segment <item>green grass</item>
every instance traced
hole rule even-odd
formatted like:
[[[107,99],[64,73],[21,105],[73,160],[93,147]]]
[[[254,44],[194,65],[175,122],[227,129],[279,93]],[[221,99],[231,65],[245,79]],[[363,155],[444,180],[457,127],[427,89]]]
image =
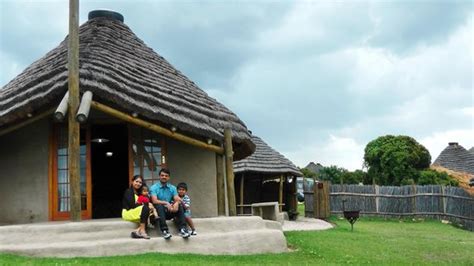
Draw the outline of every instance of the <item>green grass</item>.
[[[282,254],[272,254],[237,256],[214,256],[179,254],[172,255],[164,254],[149,254],[130,256],[91,258],[58,259],[52,258],[42,259],[0,254],[0,265],[74,265],[78,264],[99,265],[131,265],[182,264],[229,264],[238,265],[245,264],[286,265],[290,264],[299,265],[357,264],[390,265],[421,265],[426,264],[449,265],[474,265],[474,233],[456,228],[433,220],[419,221],[408,220],[404,221],[363,218],[355,223],[353,232],[350,231],[350,226],[347,221],[336,218],[330,220],[338,226],[334,229],[324,231],[300,232],[291,232],[285,233],[289,245],[293,252]]]

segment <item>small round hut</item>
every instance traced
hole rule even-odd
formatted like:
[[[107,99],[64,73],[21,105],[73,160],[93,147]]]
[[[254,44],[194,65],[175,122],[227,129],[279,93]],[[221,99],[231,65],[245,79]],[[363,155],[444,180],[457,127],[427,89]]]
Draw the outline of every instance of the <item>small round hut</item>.
[[[474,189],[470,185],[470,181],[474,176],[474,153],[472,152],[473,148],[468,151],[464,147],[460,145],[456,142],[450,142],[447,147],[443,150],[433,163],[430,168],[434,169],[434,170],[447,173],[454,178],[459,182],[459,186],[467,190],[469,193],[474,194]]]
[[[234,163],[235,182],[237,211],[239,215],[251,215],[251,204],[265,202],[279,202],[280,211],[286,211],[291,219],[297,215],[296,184],[296,177],[304,176],[293,163],[271,147],[260,138],[256,136],[252,136],[252,140],[256,145],[256,150],[252,155],[242,160],[236,161]]]
[[[467,150],[456,142],[450,142],[447,147],[443,150],[434,162],[432,166],[440,166],[454,171],[467,173],[473,175],[474,175],[474,153]]]

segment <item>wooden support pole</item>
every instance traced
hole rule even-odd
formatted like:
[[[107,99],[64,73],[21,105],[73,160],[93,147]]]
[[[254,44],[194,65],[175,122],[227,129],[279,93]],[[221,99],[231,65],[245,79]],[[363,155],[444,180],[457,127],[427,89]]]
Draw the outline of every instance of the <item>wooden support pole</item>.
[[[67,91],[63,97],[61,101],[54,114],[55,119],[60,122],[61,121],[63,120],[67,112],[68,106],[69,95],[69,91]]]
[[[297,178],[296,176],[292,176],[292,183],[290,183],[289,187],[289,191],[287,194],[289,197],[289,201],[290,203],[288,209],[289,214],[290,212],[297,213],[298,209],[297,190]]]
[[[241,177],[240,184],[240,203],[241,207],[240,210],[240,214],[244,215],[244,205],[243,207],[244,201],[244,179],[245,181],[244,177],[245,177],[243,172]]]
[[[221,216],[225,216],[226,213],[225,208],[225,193],[224,172],[224,160],[223,155],[217,154],[216,155],[216,173],[217,193],[217,197],[218,215]]]
[[[284,176],[282,175],[280,176],[279,191],[279,211],[282,212],[283,202],[283,190],[284,180]]]
[[[88,91],[86,91],[83,95],[79,108],[78,113],[77,111],[76,119],[79,123],[83,123],[86,122],[88,117],[91,105],[92,97],[93,96],[92,92]]]
[[[145,121],[122,112],[92,100],[91,102],[91,106],[96,109],[110,115],[130,123],[143,127],[160,134],[194,146],[214,152],[218,154],[224,154],[224,148],[201,141],[184,135],[165,128],[149,122]]]
[[[226,169],[227,185],[227,192],[229,212],[229,216],[236,216],[237,213],[236,208],[235,190],[234,185],[233,159],[232,135],[231,129],[227,128],[224,131],[224,138],[225,160]]]
[[[81,202],[80,179],[80,127],[75,118],[75,114],[77,110],[79,102],[79,36],[78,32],[79,14],[79,0],[69,0],[69,25],[68,48],[68,80],[69,98],[68,105],[69,109],[68,122],[68,161],[69,171],[70,193],[70,217],[72,221],[81,221]]]

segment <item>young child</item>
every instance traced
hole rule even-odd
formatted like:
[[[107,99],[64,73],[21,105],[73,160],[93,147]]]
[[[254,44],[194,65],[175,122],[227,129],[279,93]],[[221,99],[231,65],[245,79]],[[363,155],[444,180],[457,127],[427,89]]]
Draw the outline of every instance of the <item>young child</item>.
[[[150,202],[149,191],[148,187],[147,186],[143,186],[141,191],[141,195],[139,195],[137,200],[136,203],[136,204],[141,205],[148,204],[148,205],[150,209],[150,214],[153,215],[154,215],[154,219],[157,219],[158,217],[157,211],[154,207],[152,203]],[[150,220],[153,220],[153,218],[150,218]]]
[[[181,199],[181,203],[183,207],[185,219],[188,225],[190,226],[191,230],[190,235],[194,235],[193,236],[197,235],[191,216],[191,212],[190,207],[191,201],[187,193],[188,188],[186,183],[182,182],[177,185],[177,189],[178,195]]]

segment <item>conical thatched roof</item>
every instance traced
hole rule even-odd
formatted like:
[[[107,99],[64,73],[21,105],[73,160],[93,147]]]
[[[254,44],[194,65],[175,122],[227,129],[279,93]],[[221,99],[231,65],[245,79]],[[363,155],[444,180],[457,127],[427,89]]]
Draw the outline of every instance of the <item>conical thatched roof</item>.
[[[234,173],[249,172],[255,172],[267,174],[288,174],[296,176],[304,176],[293,163],[271,147],[258,137],[252,135],[252,140],[256,145],[256,149],[254,153],[250,156],[242,160],[234,162]]]
[[[462,146],[455,142],[451,142],[440,154],[433,164],[435,166],[440,166],[452,170],[460,172],[466,172],[464,173],[474,174],[474,154],[468,151]]]
[[[471,147],[468,151],[472,154],[474,154],[474,147]]]
[[[319,163],[310,162],[305,168],[306,169],[316,174],[319,174],[320,170],[324,167]]]
[[[82,94],[88,90],[93,92],[94,100],[127,113],[138,113],[140,118],[165,126],[176,126],[178,130],[205,139],[210,138],[223,142],[223,128],[232,128],[235,158],[242,158],[252,153],[255,148],[245,124],[231,111],[211,97],[159,55],[150,48],[131,31],[129,27],[119,20],[108,17],[96,17],[89,20],[80,27],[80,89]],[[37,113],[56,107],[67,90],[67,37],[60,45],[32,64],[0,90],[0,129],[14,124],[25,119],[29,113]]]

